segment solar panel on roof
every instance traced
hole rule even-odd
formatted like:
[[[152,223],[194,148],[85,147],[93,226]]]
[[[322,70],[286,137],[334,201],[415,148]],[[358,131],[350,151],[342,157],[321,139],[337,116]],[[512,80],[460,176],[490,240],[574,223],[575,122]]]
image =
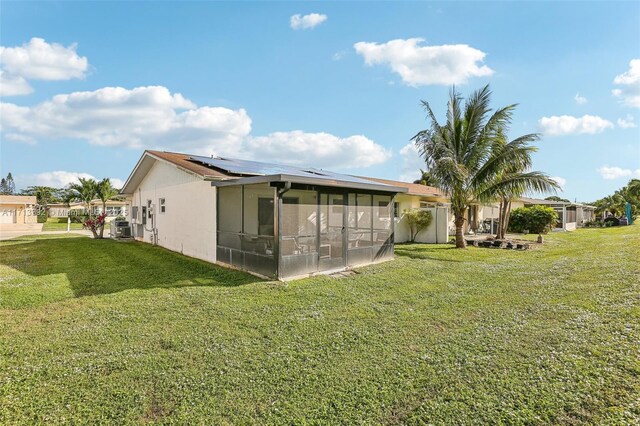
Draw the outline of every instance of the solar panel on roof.
[[[260,162],[254,161],[215,157],[193,156],[189,156],[190,160],[223,170],[231,174],[257,176],[283,174],[304,177],[311,177],[317,179],[326,179],[347,182],[364,183],[371,184],[372,181],[348,175],[312,168],[304,168],[293,166]]]

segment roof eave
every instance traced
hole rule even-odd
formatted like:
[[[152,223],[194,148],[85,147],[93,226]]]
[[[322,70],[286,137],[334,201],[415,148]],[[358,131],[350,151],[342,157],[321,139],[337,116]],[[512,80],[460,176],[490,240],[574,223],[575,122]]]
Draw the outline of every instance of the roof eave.
[[[270,175],[247,177],[231,180],[212,181],[210,185],[218,187],[251,184],[278,182],[287,182],[320,186],[331,187],[368,190],[395,193],[404,193],[408,190],[405,188],[373,183],[351,182],[337,180],[316,178],[282,174]]]

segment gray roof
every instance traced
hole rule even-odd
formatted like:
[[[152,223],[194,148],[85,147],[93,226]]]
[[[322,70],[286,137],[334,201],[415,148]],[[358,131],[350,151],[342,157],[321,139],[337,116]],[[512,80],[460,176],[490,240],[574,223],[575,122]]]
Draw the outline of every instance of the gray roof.
[[[559,201],[540,199],[522,197],[518,199],[525,204],[536,205],[559,206],[565,206],[567,207],[572,206],[576,206],[590,208],[594,207],[586,204],[574,202],[569,202]]]

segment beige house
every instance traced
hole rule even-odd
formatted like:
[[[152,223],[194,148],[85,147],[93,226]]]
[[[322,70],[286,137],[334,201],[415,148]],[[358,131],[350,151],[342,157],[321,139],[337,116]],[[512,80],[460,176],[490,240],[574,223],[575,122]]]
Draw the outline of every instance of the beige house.
[[[80,215],[84,215],[88,213],[87,209],[84,203],[78,202],[74,202],[69,204],[59,203],[52,203],[47,205],[48,215],[52,218],[65,218],[69,216]],[[106,210],[107,214],[105,221],[110,222],[118,216],[126,216],[129,208],[129,204],[127,200],[109,200],[106,204]],[[91,201],[90,206],[92,214],[97,215],[102,213],[103,207],[102,200],[96,199]]]
[[[405,215],[405,210],[416,209],[430,211],[433,218],[431,225],[425,230],[420,232],[416,237],[416,242],[425,243],[448,243],[449,235],[455,231],[452,216],[450,212],[448,198],[439,190],[433,187],[412,183],[370,177],[366,177],[366,179],[385,184],[406,188],[406,192],[397,194],[394,200],[395,242],[401,243],[410,241],[410,230]]]
[[[0,195],[0,230],[7,231],[37,230],[42,228],[42,225],[37,223],[36,196],[10,195]]]
[[[541,205],[553,208],[558,214],[559,219],[555,230],[568,231],[572,231],[583,226],[587,222],[595,219],[595,207],[577,202],[568,202],[545,200],[530,198],[520,198],[518,201],[522,203],[526,207],[537,205]]]
[[[517,208],[539,205],[553,208],[558,213],[558,221],[554,230],[557,231],[572,231],[583,226],[587,222],[595,218],[595,207],[586,204],[522,197],[512,201],[511,208],[512,211]],[[494,203],[487,205],[475,204],[467,211],[467,221],[465,224],[465,232],[495,234],[497,231],[497,223],[499,215],[499,203]]]

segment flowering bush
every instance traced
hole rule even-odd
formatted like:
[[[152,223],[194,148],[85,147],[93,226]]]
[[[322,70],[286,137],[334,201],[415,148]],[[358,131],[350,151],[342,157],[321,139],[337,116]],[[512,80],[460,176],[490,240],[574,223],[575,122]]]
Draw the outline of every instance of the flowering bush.
[[[95,218],[90,217],[83,222],[84,227],[91,230],[93,234],[94,238],[99,238],[98,232],[104,227],[106,215],[106,212],[103,212]]]

